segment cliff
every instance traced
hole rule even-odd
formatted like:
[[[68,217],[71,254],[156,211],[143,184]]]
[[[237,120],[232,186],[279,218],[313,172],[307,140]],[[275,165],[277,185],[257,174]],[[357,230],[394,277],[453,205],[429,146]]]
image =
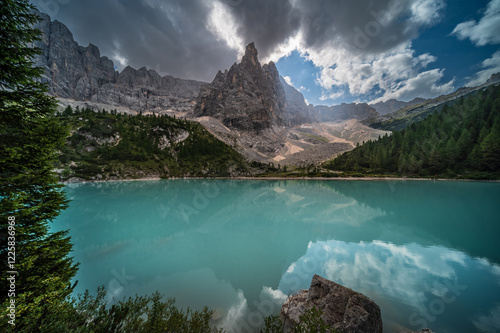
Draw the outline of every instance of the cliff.
[[[198,94],[203,82],[175,78],[171,76],[162,77],[153,70],[148,70],[144,67],[138,70],[127,66],[120,74],[116,71],[113,63],[109,58],[100,55],[99,48],[90,43],[87,47],[80,46],[74,39],[72,34],[66,26],[57,20],[52,21],[47,14],[36,12],[42,19],[36,26],[43,34],[42,39],[34,44],[41,50],[41,54],[35,58],[35,64],[45,69],[42,81],[48,83],[49,93],[57,97],[82,101],[88,101],[117,106],[125,107],[138,112],[167,110],[182,111],[191,111],[194,105],[194,101]]]
[[[286,82],[280,75],[280,81],[284,89],[286,97],[287,105],[285,111],[286,125],[291,127],[297,125],[318,121],[312,105],[307,105],[304,98],[303,94],[296,89],[292,86],[286,83]]]
[[[257,51],[253,43],[246,46],[246,51],[240,64],[235,64],[227,71],[223,72],[219,71],[213,81],[201,89],[194,112],[196,117],[209,116],[221,120],[225,126],[239,130],[254,131],[258,132],[276,125],[285,125],[285,111],[286,101],[285,92],[279,80],[279,75],[274,63],[262,66],[258,60]]]

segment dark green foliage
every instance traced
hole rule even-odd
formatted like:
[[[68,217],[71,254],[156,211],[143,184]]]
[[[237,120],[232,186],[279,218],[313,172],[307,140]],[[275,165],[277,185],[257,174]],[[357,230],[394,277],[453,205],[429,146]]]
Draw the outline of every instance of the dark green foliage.
[[[342,171],[354,171],[366,173],[384,173],[430,177],[438,175],[442,176],[481,179],[500,179],[500,87],[490,87],[467,97],[450,106],[445,105],[442,110],[431,115],[419,123],[414,123],[403,130],[394,132],[391,136],[385,136],[376,141],[370,141],[350,152],[344,153],[332,161],[325,164],[326,168]]]
[[[230,147],[213,136],[198,123],[165,116],[135,116],[104,112],[97,113],[87,108],[71,114],[65,111],[59,118],[60,122],[70,127],[73,131],[59,158],[58,168],[67,171],[63,178],[76,177],[92,180],[101,179],[139,178],[149,176],[163,177],[200,176],[224,176],[248,174],[250,167],[243,157]]]
[[[283,331],[283,325],[278,314],[273,316],[269,316],[264,318],[264,322],[265,326],[264,327],[261,331],[261,333],[282,333]]]
[[[467,103],[467,98],[473,97],[481,93],[481,90],[476,90],[458,98],[452,96],[457,96],[458,92],[445,96],[441,96],[431,100],[428,100],[418,105],[406,107],[397,111],[391,115],[391,118],[386,120],[373,122],[371,121],[366,121],[366,124],[373,128],[391,131],[400,131],[414,123],[422,121],[430,115],[439,112],[445,112],[449,107],[462,106]]]
[[[133,298],[124,299],[112,305],[107,304],[106,297],[106,290],[102,287],[97,290],[97,296],[92,296],[88,291],[83,295],[79,295],[78,299],[69,299],[56,305],[49,304],[50,314],[38,318],[37,307],[33,313],[26,313],[24,322],[28,323],[19,332],[81,333],[102,332],[111,333],[115,332],[132,333],[180,332],[195,333],[221,333],[222,331],[215,328],[211,325],[211,319],[213,312],[205,308],[200,311],[193,311],[189,309],[184,311],[176,307],[174,299],[163,300],[163,296],[157,292],[150,296],[137,296]]]
[[[321,317],[322,311],[314,307],[312,307],[299,317],[299,323],[294,329],[293,333],[336,333],[337,331],[332,327],[326,323],[324,321]]]
[[[52,308],[63,301],[71,292],[70,280],[75,274],[77,269],[68,255],[72,247],[66,232],[49,233],[49,225],[67,205],[67,201],[52,171],[56,151],[63,143],[68,131],[53,116],[56,111],[56,101],[45,94],[46,89],[44,85],[34,80],[42,74],[42,69],[33,67],[32,57],[39,51],[30,47],[39,37],[39,31],[30,28],[39,18],[30,12],[32,6],[26,1],[2,0],[0,8],[0,206],[0,232],[2,239],[0,246],[0,299],[2,318],[0,325],[2,332],[12,328],[21,332],[29,332],[26,316],[31,315],[30,325],[38,328],[42,318],[50,315]],[[12,299],[16,300],[16,314],[15,327],[7,324],[7,303]],[[15,286],[15,297],[8,298],[8,271],[17,271]],[[13,268],[7,265],[8,252],[15,252],[16,259]],[[8,230],[8,216],[15,217],[15,235],[13,230]],[[15,249],[9,249],[7,240],[14,242]]]

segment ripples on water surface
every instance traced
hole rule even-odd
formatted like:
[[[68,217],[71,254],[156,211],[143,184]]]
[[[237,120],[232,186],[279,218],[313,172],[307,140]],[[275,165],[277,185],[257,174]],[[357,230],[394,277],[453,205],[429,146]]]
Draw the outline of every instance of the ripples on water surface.
[[[70,229],[76,260],[81,263],[77,277],[79,281],[76,292],[93,291],[102,284],[107,288],[110,299],[159,291],[169,297],[176,297],[178,305],[197,309],[205,305],[216,310],[217,323],[229,331],[244,332],[257,328],[262,321],[261,314],[278,313],[281,303],[290,292],[308,288],[313,275],[317,274],[365,294],[381,306],[385,333],[430,326],[435,332],[500,332],[500,219],[499,214],[500,184],[482,183],[395,181],[345,181],[160,180],[67,185],[66,190],[72,204],[55,223],[54,229]]]

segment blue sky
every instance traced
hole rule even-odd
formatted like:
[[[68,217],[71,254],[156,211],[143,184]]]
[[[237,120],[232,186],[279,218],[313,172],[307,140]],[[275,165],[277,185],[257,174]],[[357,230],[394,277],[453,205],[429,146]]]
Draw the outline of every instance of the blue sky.
[[[377,102],[394,98],[405,101],[418,97],[430,98],[452,92],[463,85],[478,85],[500,70],[500,0],[214,0],[63,0],[31,0],[39,9],[67,25],[78,43],[85,46],[91,43],[98,46],[102,54],[114,61],[117,71],[127,66],[138,68],[145,66],[165,75],[211,82],[218,70],[225,70],[240,59],[248,43],[255,42],[262,63],[275,62],[281,75],[302,92],[309,103],[329,105],[354,102]]]
[[[484,16],[490,1],[448,1],[440,12],[438,22],[431,26],[423,28],[416,37],[411,39],[411,48],[414,52],[415,57],[428,53],[436,58],[429,64],[422,71],[441,70],[442,74],[437,83],[442,85],[451,82],[449,89],[443,89],[443,93],[450,92],[462,86],[479,84],[488,78],[491,73],[500,71],[499,65],[480,76],[476,74],[484,70],[483,63],[486,59],[492,58],[499,49],[498,43],[489,42],[484,45],[468,38],[460,38],[453,32],[460,23],[471,21],[480,22]],[[330,89],[326,89],[320,85],[322,68],[314,65],[306,53],[295,50],[286,56],[279,59],[276,64],[281,75],[286,76],[287,80],[303,93],[307,100],[314,105],[323,104],[335,104],[357,102],[370,102],[384,96],[384,92],[376,86],[367,93],[359,94],[350,94],[348,85],[335,85]],[[409,94],[403,97],[394,96],[401,100],[409,100],[416,97],[433,97],[439,94],[422,90],[422,94]],[[500,29],[500,16],[497,10],[494,27]],[[327,97],[332,94],[339,97],[333,98]],[[495,31],[500,35],[500,30]]]

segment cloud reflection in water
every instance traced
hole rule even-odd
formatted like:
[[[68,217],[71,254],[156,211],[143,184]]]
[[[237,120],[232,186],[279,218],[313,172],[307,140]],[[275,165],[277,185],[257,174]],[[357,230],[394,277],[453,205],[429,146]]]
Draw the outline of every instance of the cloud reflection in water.
[[[317,274],[367,295],[381,306],[384,321],[385,331],[391,332],[404,326],[414,329],[430,326],[434,331],[445,332],[455,329],[472,331],[481,330],[488,332],[500,329],[500,306],[494,307],[485,314],[475,315],[475,320],[467,309],[475,308],[479,309],[488,303],[493,305],[500,299],[498,280],[499,265],[492,264],[486,259],[471,258],[464,253],[441,246],[423,246],[415,243],[400,245],[379,241],[353,243],[335,240],[310,242],[304,255],[291,265],[283,275],[278,288],[285,293],[308,288],[313,275]],[[483,270],[481,281],[477,281],[477,270]]]

